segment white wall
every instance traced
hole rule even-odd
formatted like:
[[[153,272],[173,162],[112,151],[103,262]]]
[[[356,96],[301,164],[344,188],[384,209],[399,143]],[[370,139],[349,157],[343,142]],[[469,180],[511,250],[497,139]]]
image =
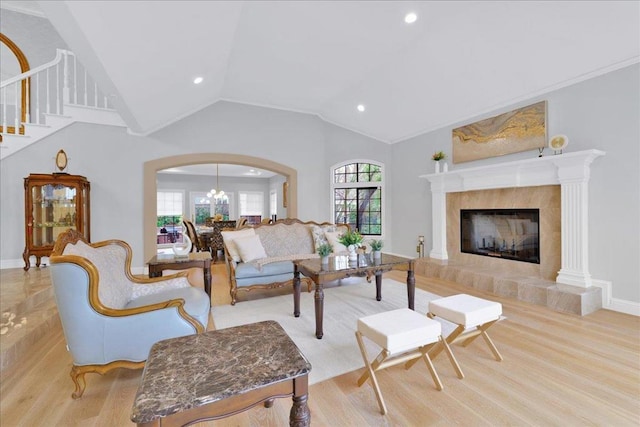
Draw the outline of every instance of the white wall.
[[[451,130],[458,126],[543,100],[548,100],[548,136],[560,133],[568,135],[570,142],[565,152],[595,149],[603,150],[608,154],[592,163],[589,187],[589,253],[590,271],[594,279],[613,282],[613,298],[640,304],[640,65],[632,66],[537,97],[501,110],[419,136],[393,146],[393,159],[390,166],[394,174],[393,191],[395,205],[392,209],[403,221],[393,221],[394,251],[402,253],[415,252],[418,234],[427,235],[425,251],[427,255],[431,248],[431,196],[428,181],[417,178],[420,174],[433,173],[433,163],[430,159],[434,151],[443,150],[449,155],[450,168],[462,168],[526,158],[537,157],[537,151],[532,151],[455,165],[451,165]],[[553,155],[547,148],[543,155]]]
[[[298,172],[298,217],[303,220],[330,221],[330,202],[328,198],[329,166],[337,161],[347,160],[365,147],[371,158],[386,162],[389,146],[355,133],[324,123],[315,116],[224,102],[203,110],[150,137],[131,136],[122,128],[77,123],[4,159],[0,168],[0,252],[2,267],[14,267],[22,265],[21,256],[24,246],[24,199],[23,178],[32,173],[50,173],[54,171],[54,156],[59,149],[64,149],[69,158],[68,173],[86,176],[91,183],[91,224],[92,242],[114,238],[125,240],[132,246],[134,252],[133,267],[142,267],[147,260],[142,259],[143,243],[142,178],[144,162],[177,154],[210,152],[241,154],[264,158],[295,168]],[[337,147],[330,160],[326,159],[326,147]]]

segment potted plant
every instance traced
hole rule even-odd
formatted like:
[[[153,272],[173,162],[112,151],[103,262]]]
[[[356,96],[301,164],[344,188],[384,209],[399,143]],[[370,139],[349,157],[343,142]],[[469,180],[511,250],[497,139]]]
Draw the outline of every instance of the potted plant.
[[[349,260],[357,260],[357,255],[356,251],[361,245],[363,241],[363,237],[357,230],[353,231],[349,230],[341,235],[338,240],[342,244],[346,247],[349,252]]]
[[[437,162],[438,161],[443,160],[446,158],[446,154],[442,151],[438,151],[433,154],[432,159],[433,160]]]
[[[333,249],[331,245],[327,243],[322,244],[317,247],[317,252],[321,259],[321,262],[325,264],[328,263],[328,259],[329,255],[333,252]]]
[[[371,246],[374,257],[374,258],[378,258],[381,254],[381,250],[383,246],[383,240],[375,240],[375,239],[370,241],[370,246]]]
[[[442,160],[446,159],[446,154],[442,151],[436,151],[432,156],[432,160],[436,161],[435,166],[435,172],[438,173],[440,172],[440,160]],[[444,168],[446,173],[447,169],[447,165],[446,162],[444,162],[445,164]]]

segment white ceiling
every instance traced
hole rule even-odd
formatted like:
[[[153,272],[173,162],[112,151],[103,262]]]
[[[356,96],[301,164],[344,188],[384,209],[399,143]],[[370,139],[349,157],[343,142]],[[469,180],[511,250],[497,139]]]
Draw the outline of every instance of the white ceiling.
[[[225,100],[315,114],[327,121],[386,142],[392,143],[502,108],[561,87],[638,62],[640,58],[640,1],[541,1],[537,2],[479,1],[466,2],[336,1],[41,1],[39,6],[106,92],[112,94],[117,108],[133,133],[150,134],[209,105]],[[410,26],[402,21],[409,10],[418,13],[418,20]],[[204,76],[204,82],[197,86],[192,83],[195,76]],[[360,103],[367,107],[363,114],[355,109]]]

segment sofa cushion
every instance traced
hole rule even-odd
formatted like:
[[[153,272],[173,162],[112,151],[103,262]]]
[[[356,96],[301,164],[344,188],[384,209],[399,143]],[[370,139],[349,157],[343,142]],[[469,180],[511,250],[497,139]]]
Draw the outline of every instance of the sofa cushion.
[[[184,310],[190,315],[198,320],[206,329],[210,307],[210,300],[207,294],[201,290],[190,286],[186,288],[170,289],[160,293],[145,295],[130,301],[125,308],[135,308],[162,302],[174,299],[182,299],[185,301]]]
[[[336,225],[325,225],[321,226],[317,225],[310,225],[309,227],[314,241],[315,251],[316,252],[318,251],[318,247],[324,244],[328,244],[325,234],[325,232],[329,232],[336,231]]]
[[[240,262],[241,258],[233,239],[254,235],[255,235],[255,230],[252,228],[248,228],[235,231],[221,231],[224,243],[232,259],[236,262]]]
[[[282,274],[293,273],[293,263],[290,261],[280,261],[278,262],[269,263],[260,267],[251,263],[242,263],[237,265],[236,272],[236,278],[239,279],[255,277],[262,277]]]
[[[315,252],[314,242],[310,231],[307,225],[299,223],[292,224],[277,224],[259,227],[255,228],[255,233],[260,236],[264,248],[268,257],[278,257],[302,254],[311,254]]]
[[[268,257],[267,256],[260,240],[260,236],[256,235],[240,237],[233,240],[243,262],[246,263],[255,260],[260,259]]]

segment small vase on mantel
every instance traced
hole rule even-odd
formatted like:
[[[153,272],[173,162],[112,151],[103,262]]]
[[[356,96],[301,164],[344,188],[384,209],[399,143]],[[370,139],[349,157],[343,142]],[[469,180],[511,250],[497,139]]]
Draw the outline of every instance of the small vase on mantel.
[[[435,174],[440,173],[440,163],[439,161],[435,161]]]
[[[445,162],[443,162],[443,172],[448,172],[448,164],[445,160]]]

